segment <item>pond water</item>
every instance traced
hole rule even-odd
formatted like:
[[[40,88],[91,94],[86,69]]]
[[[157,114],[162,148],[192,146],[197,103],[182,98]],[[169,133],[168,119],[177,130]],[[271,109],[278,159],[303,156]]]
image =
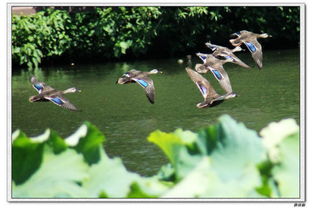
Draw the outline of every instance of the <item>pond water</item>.
[[[106,136],[105,149],[110,157],[121,157],[128,169],[147,176],[155,174],[160,166],[168,162],[161,150],[153,144],[147,141],[148,134],[157,129],[168,132],[172,132],[177,128],[196,131],[216,122],[220,115],[229,114],[235,119],[242,122],[248,127],[258,131],[272,121],[276,121],[286,118],[295,118],[299,124],[300,106],[300,57],[299,50],[284,50],[280,51],[264,51],[264,68],[260,71],[256,67],[249,53],[238,53],[239,57],[253,68],[249,70],[227,62],[224,66],[230,77],[233,89],[239,96],[211,108],[198,109],[195,105],[203,100],[202,96],[195,85],[186,74],[185,64],[178,64],[176,59],[141,60],[128,62],[54,67],[46,67],[40,70],[30,72],[26,70],[14,70],[12,77],[12,130],[21,129],[29,136],[35,136],[43,133],[46,128],[54,129],[64,138],[72,133],[85,121],[89,121],[98,127]],[[54,88],[62,90],[74,86],[82,90],[82,93],[69,94],[65,96],[82,112],[72,112],[59,107],[51,103],[31,103],[27,101],[29,97],[36,94],[29,81],[31,75],[36,75],[38,79],[45,82]],[[117,78],[127,71],[134,68],[143,71],[148,71],[154,68],[160,68],[164,73],[150,76],[154,81],[156,92],[155,104],[149,103],[142,88],[138,84],[115,85]],[[224,94],[222,89],[210,73],[205,76],[220,94]],[[202,62],[194,57],[192,64]]]

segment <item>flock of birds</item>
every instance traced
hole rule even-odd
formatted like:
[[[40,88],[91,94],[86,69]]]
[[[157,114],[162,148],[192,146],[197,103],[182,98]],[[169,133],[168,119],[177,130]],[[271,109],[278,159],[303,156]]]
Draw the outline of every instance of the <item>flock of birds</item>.
[[[265,38],[270,37],[267,33],[259,34],[244,30],[232,34],[235,38],[230,40],[230,43],[236,48],[232,49],[209,43],[205,45],[214,52],[210,54],[199,53],[195,54],[204,62],[201,64],[195,64],[195,71],[189,67],[186,68],[186,72],[196,85],[204,98],[204,101],[195,105],[199,108],[208,107],[230,98],[236,97],[238,95],[233,92],[229,77],[227,73],[223,68],[223,64],[230,62],[246,68],[251,68],[238,58],[234,53],[235,52],[244,50],[240,47],[243,43],[250,52],[259,69],[263,67],[262,61],[263,57],[261,44],[256,40],[259,38]],[[32,85],[39,94],[29,98],[30,102],[50,101],[55,104],[70,110],[76,110],[78,109],[63,96],[63,94],[79,92],[82,91],[74,87],[61,91],[57,90],[38,80],[32,76],[31,81]],[[155,88],[152,80],[148,75],[162,73],[161,71],[154,69],[149,72],[145,72],[132,69],[121,76],[116,82],[116,84],[138,83],[144,89],[148,99],[153,105],[155,96]],[[219,95],[212,86],[207,79],[200,75],[210,72],[212,73],[226,93],[223,95]]]

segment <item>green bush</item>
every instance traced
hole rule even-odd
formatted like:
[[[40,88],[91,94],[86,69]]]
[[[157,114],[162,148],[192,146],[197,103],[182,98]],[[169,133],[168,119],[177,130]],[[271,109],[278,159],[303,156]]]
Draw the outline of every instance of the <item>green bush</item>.
[[[140,54],[144,53],[150,44],[152,39],[156,34],[155,20],[159,17],[160,14],[159,7],[109,7],[107,8],[98,8],[93,11],[78,13],[73,14],[73,20],[74,24],[72,24],[69,32],[73,40],[72,44],[75,50],[71,51],[74,56],[78,52],[89,56],[99,54],[107,58],[117,58],[127,53]]]
[[[12,24],[12,54],[13,62],[19,63],[20,65],[27,64],[28,68],[38,68],[38,64],[41,63],[42,59],[49,57],[62,55],[70,46],[71,39],[67,33],[67,28],[71,21],[69,14],[66,12],[61,10],[57,10],[47,9],[46,11],[42,11],[30,16],[23,16],[13,15]]]
[[[150,56],[170,56],[192,54],[203,48],[205,42],[210,41],[217,44],[228,45],[229,35],[243,29],[256,32],[266,32],[273,36],[267,45],[268,40],[262,40],[263,44],[274,48],[297,47],[299,42],[300,18],[300,7],[103,7],[77,12],[69,12],[65,10],[51,9],[44,10],[30,16],[22,16],[12,15],[12,53],[13,63],[17,65],[26,65],[30,68],[37,68],[39,63],[43,60],[54,60],[61,55],[65,61],[98,60],[108,60],[129,57]]]
[[[299,198],[299,128],[295,121],[291,119],[283,120],[277,123],[272,123],[267,127],[260,131],[261,138],[254,130],[247,129],[242,123],[238,123],[229,116],[225,115],[220,117],[218,123],[207,127],[196,133],[179,129],[171,133],[162,132],[158,130],[153,132],[149,135],[148,140],[160,147],[171,163],[163,166],[155,176],[149,177],[144,177],[132,172],[128,172],[119,158],[108,158],[101,144],[106,140],[104,136],[95,126],[86,122],[72,135],[65,139],[60,138],[54,131],[47,129],[44,134],[34,138],[29,138],[22,132],[18,130],[13,133],[12,156],[12,198],[168,198],[295,198]]]

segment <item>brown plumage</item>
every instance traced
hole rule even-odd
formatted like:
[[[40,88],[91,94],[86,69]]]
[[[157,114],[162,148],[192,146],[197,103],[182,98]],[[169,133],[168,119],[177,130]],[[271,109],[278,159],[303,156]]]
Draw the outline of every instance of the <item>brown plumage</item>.
[[[40,94],[33,96],[32,95],[29,99],[30,102],[41,102],[50,101],[55,104],[69,110],[76,111],[78,110],[73,104],[69,102],[70,101],[63,96],[63,95],[69,93],[79,92],[82,91],[74,87],[66,89],[67,90],[61,91],[57,90],[49,86],[43,82],[38,81],[34,76],[31,79],[32,87],[33,85],[34,89]]]
[[[212,55],[216,57],[216,58],[221,57],[227,59],[229,59],[231,63],[232,63],[236,64],[245,68],[250,68],[250,67],[238,58],[234,53],[234,52],[241,51],[242,49],[242,48],[238,46],[233,49],[229,49],[229,48],[213,44],[212,44],[208,42],[205,45],[213,51]]]
[[[225,99],[225,96],[220,96],[211,85],[207,79],[206,79],[201,75],[197,72],[188,67],[187,66],[186,70],[188,74],[191,79],[196,85],[198,88],[204,99],[204,101],[195,105],[199,108],[202,108],[211,106],[214,102],[219,101],[221,101]]]
[[[197,72],[202,73],[206,73],[210,71],[218,81],[221,86],[226,92],[228,95],[233,94],[233,92],[229,77],[226,71],[224,70],[223,65],[224,63],[231,62],[229,59],[221,60],[215,57],[211,54],[209,54],[197,53],[196,55],[200,57],[204,62],[204,64],[196,64],[195,69]]]
[[[134,70],[131,70],[122,75],[116,82],[116,84],[124,84],[136,82],[137,83],[142,87],[144,88],[146,95],[150,103],[154,104],[155,96],[155,89],[153,81],[149,76],[149,75],[154,74],[162,73],[162,72],[156,69],[154,69],[149,72],[144,72],[133,69]]]
[[[232,36],[236,36],[236,38],[235,39],[231,39],[230,42],[233,46],[239,46],[243,43],[244,43],[252,55],[252,57],[256,63],[260,70],[263,66],[262,62],[263,60],[262,47],[260,43],[256,40],[259,38],[263,38],[272,37],[267,34],[268,33],[259,34],[251,32],[244,30],[241,31],[236,33],[233,33]]]

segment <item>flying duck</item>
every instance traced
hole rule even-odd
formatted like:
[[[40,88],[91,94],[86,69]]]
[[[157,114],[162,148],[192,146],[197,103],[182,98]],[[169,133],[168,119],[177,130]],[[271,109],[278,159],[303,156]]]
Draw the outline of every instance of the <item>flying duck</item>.
[[[155,91],[155,87],[154,86],[153,81],[149,76],[149,75],[154,74],[163,73],[157,69],[154,69],[148,72],[139,71],[134,69],[131,70],[123,74],[116,82],[116,84],[117,84],[138,83],[140,86],[144,88],[146,95],[150,103],[154,104]]]
[[[242,31],[234,33],[231,36],[237,37],[234,39],[229,40],[232,45],[236,47],[242,45],[240,44],[244,43],[252,55],[253,58],[259,68],[260,69],[261,69],[263,65],[262,62],[263,59],[262,48],[261,44],[257,41],[258,38],[262,38],[273,37],[266,33],[260,34],[255,33],[244,30],[242,30]]]
[[[62,91],[57,90],[49,86],[43,82],[39,81],[33,76],[30,81],[31,81],[33,88],[40,94],[33,96],[32,95],[29,99],[30,102],[35,102],[50,101],[55,104],[69,110],[76,111],[78,110],[73,104],[69,102],[70,101],[63,96],[63,95],[69,93],[81,92],[82,91],[74,87],[72,87]]]
[[[186,70],[189,76],[194,83],[195,83],[203,97],[204,97],[204,101],[195,105],[199,108],[202,108],[212,106],[213,104],[217,104],[221,102],[225,99],[226,99],[226,96],[220,96],[215,90],[212,86],[207,79],[206,79],[201,75],[197,72],[188,67],[187,66]]]
[[[196,64],[195,66],[195,70],[199,73],[207,73],[210,71],[214,76],[217,80],[221,86],[226,92],[227,100],[228,98],[237,97],[236,93],[233,92],[229,77],[226,71],[224,70],[223,65],[224,63],[231,62],[229,59],[221,60],[215,57],[211,54],[209,54],[197,53],[196,55],[203,60],[204,64]]]

